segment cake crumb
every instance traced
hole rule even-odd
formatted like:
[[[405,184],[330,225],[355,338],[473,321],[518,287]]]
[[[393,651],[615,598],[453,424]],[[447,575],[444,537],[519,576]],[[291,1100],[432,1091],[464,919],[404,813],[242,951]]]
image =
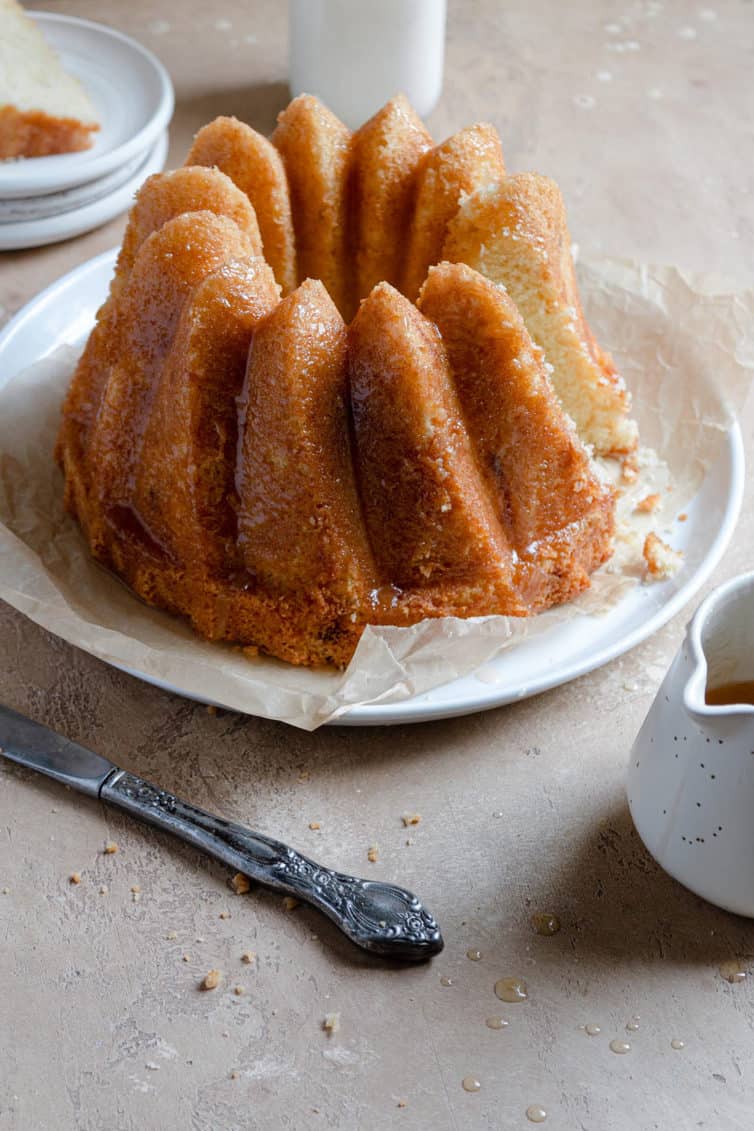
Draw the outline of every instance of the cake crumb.
[[[6,886],[7,887],[3,887],[2,892],[3,895],[7,895],[10,894],[10,888]]]
[[[223,920],[227,920],[231,918],[231,913],[227,911],[221,911],[223,912],[219,913],[219,918]]]
[[[118,844],[112,841],[107,841],[104,846],[103,853],[107,855],[118,854],[119,848]]]
[[[245,988],[239,984],[234,987],[234,994],[237,996],[243,996],[246,992]]]
[[[400,1099],[397,1103],[397,1107],[400,1108],[406,1108],[407,1106],[407,1101],[404,1099]]]
[[[177,937],[177,931],[170,931],[165,937],[167,941],[174,941]]]
[[[688,515],[684,512],[680,514],[679,513],[677,520],[679,522],[686,522],[688,518]]]
[[[238,871],[229,881],[230,886],[235,893],[239,895],[245,894],[249,892],[251,888],[251,883],[248,877]]]
[[[239,1073],[236,1071],[232,1071],[230,1074],[230,1079],[235,1080],[239,1079]]]
[[[216,989],[220,984],[222,980],[222,973],[217,969],[210,969],[200,984],[200,989],[204,991],[210,991]]]
[[[99,894],[103,895],[109,893],[109,886],[104,884],[100,886],[99,890]]]
[[[322,1028],[329,1036],[334,1034],[340,1030],[340,1012],[335,1012],[326,1014],[322,1023]]]
[[[218,707],[212,704],[206,705],[206,711],[208,715],[213,716],[217,716],[218,712]]]
[[[379,856],[379,849],[377,845],[373,845],[369,847],[367,854],[367,858],[370,863],[374,863],[378,862]]]
[[[414,826],[419,824],[421,821],[421,815],[417,813],[404,813],[402,816],[402,820],[404,827]]]
[[[638,513],[652,514],[658,509],[661,503],[661,496],[658,492],[648,495],[636,503],[634,510]]]
[[[639,466],[637,458],[635,454],[630,454],[622,460],[621,474],[623,482],[628,483],[633,483],[637,481],[639,474]]]
[[[141,888],[139,884],[133,884],[130,889],[131,893],[136,894],[140,894],[141,890]]]
[[[299,906],[299,901],[293,897],[289,896],[285,896],[283,899],[283,905],[284,909],[290,911],[294,909]]]
[[[300,770],[297,781],[298,780],[299,783],[303,783],[309,780],[311,776],[310,771],[306,770]]]
[[[75,871],[69,876],[69,881],[71,885],[77,885],[81,883],[81,875],[79,871]]]
[[[318,831],[322,828],[320,822],[316,821],[313,821],[309,823],[309,829],[313,831]]]
[[[241,956],[241,960],[244,964],[251,965],[255,960],[256,956],[255,952],[251,951],[245,951]]]
[[[645,539],[643,550],[643,554],[646,564],[648,577],[654,580],[664,580],[673,576],[681,567],[683,560],[683,555],[668,545],[655,532],[650,532]]]
[[[186,963],[190,962],[190,955],[186,953],[185,952],[182,956],[182,960],[185,964]]]

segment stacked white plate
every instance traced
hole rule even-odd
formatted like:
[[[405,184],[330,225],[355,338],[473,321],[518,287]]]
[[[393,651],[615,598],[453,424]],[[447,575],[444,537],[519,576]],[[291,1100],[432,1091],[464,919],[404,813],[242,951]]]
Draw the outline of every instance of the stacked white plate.
[[[170,79],[161,61],[134,40],[110,28],[87,20],[45,12],[29,12],[59,55],[66,69],[81,81],[94,104],[101,124],[92,147],[84,152],[0,162],[0,251],[27,248],[58,242],[98,227],[129,208],[134,194],[146,177],[162,169],[167,153],[167,127],[173,112],[174,96]]]

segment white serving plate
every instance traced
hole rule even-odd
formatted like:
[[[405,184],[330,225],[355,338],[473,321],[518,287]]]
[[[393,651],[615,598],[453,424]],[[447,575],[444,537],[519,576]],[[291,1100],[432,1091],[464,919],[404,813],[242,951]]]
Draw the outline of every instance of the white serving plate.
[[[29,12],[59,55],[65,67],[83,83],[97,111],[101,126],[91,148],[82,152],[0,162],[0,199],[40,196],[80,185],[103,176],[153,147],[171,119],[174,105],[173,87],[166,69],[154,55],[134,40],[113,29],[87,20],[46,12]]]
[[[728,430],[719,458],[709,470],[698,493],[686,507],[687,521],[675,524],[671,538],[674,547],[684,552],[684,566],[677,576],[667,581],[633,588],[604,616],[577,616],[504,652],[477,673],[400,702],[355,707],[337,719],[339,725],[382,725],[423,721],[463,715],[503,705],[558,686],[601,666],[645,640],[676,614],[705,582],[720,559],[732,535],[742,504],[744,477],[744,451],[739,424]],[[27,305],[0,334],[0,383],[13,380],[14,375],[63,344],[82,344],[108,291],[116,254],[115,249],[89,261],[51,285]],[[186,690],[132,669],[129,673],[171,692],[186,694]]]
[[[168,134],[164,132],[128,177],[115,188],[81,206],[74,206],[39,219],[26,219],[13,222],[0,223],[0,251],[17,250],[43,246],[59,242],[77,236],[101,226],[130,208],[135,194],[146,178],[163,169],[168,149]]]

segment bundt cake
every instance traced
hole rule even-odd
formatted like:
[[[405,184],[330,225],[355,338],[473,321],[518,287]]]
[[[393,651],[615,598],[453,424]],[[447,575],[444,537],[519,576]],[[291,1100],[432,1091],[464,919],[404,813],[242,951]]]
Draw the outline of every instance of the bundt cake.
[[[404,98],[395,99],[354,135],[314,98],[302,95],[282,113],[271,143],[234,119],[219,119],[199,131],[186,167],[150,178],[137,195],[110,288],[68,390],[56,452],[65,476],[66,506],[79,520],[93,553],[149,603],[183,615],[208,639],[232,641],[297,664],[348,663],[366,624],[410,625],[427,616],[527,615],[576,596],[611,552],[615,501],[589,451],[622,452],[636,442],[626,394],[608,358],[594,343],[579,306],[562,206],[549,181],[506,176],[498,137],[490,126],[475,126],[436,148]],[[484,236],[481,208],[494,219]]]

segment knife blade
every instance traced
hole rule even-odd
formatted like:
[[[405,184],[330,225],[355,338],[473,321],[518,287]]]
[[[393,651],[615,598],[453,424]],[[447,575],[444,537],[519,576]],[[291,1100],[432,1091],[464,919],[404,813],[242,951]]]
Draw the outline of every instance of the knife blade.
[[[7,759],[40,772],[91,796],[98,796],[102,786],[109,776],[118,769],[112,762],[56,733],[43,725],[33,721],[5,706],[0,705],[0,751]]]
[[[263,885],[316,906],[357,945],[373,953],[408,961],[422,961],[442,951],[444,944],[437,922],[414,894],[394,884],[357,878],[325,867],[281,842],[205,811],[120,768],[108,760],[0,704],[0,754],[12,762],[36,770],[83,793],[113,805],[146,822],[170,832]]]

